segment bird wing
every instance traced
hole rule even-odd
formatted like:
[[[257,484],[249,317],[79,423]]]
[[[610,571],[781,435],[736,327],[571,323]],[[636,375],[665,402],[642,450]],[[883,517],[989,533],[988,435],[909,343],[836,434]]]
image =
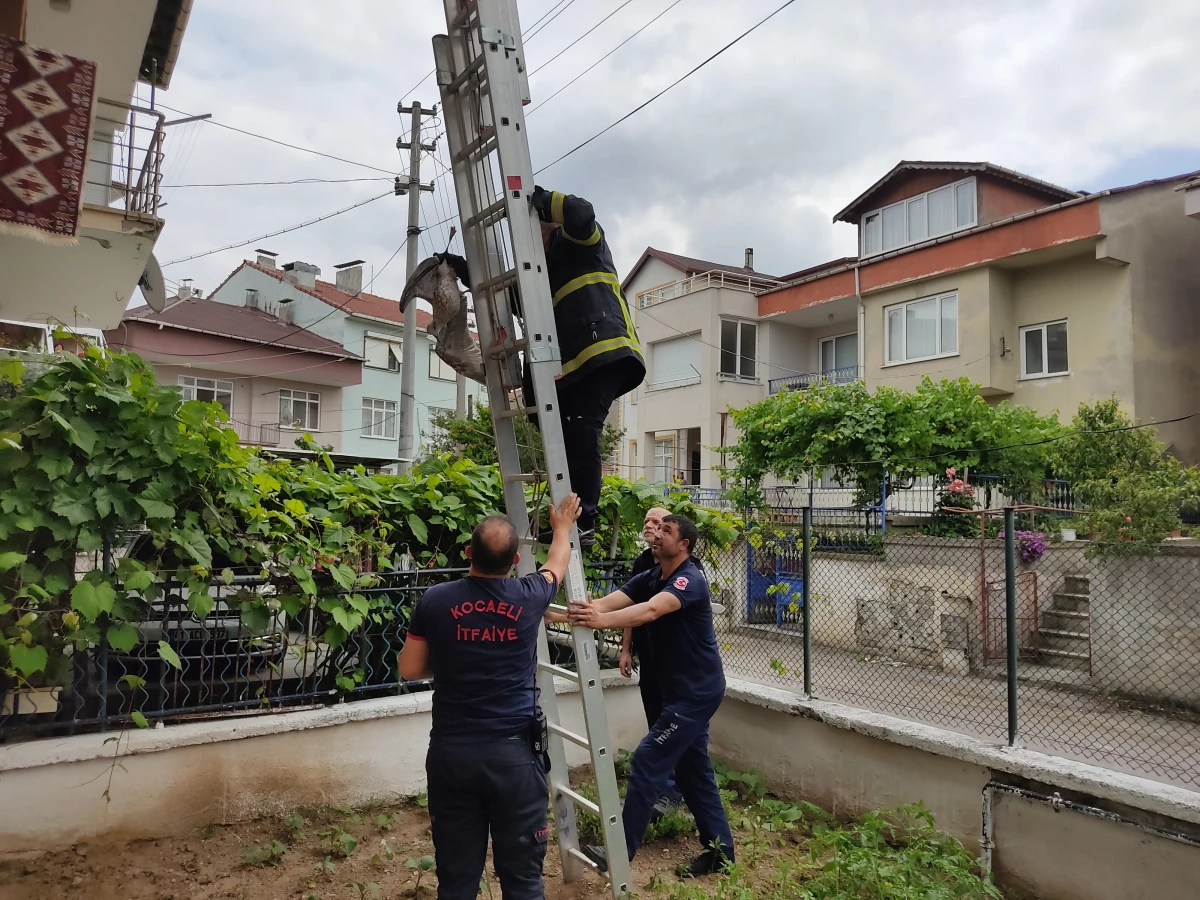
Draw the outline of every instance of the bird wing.
[[[460,292],[460,301],[458,310],[452,318],[434,332],[437,340],[436,353],[457,372],[480,383],[486,382],[480,347],[474,338],[468,324],[467,305]]]
[[[415,298],[423,299],[432,303],[438,279],[437,272],[442,263],[437,257],[429,257],[418,264],[406,283],[399,302],[401,311],[405,310],[410,302]]]

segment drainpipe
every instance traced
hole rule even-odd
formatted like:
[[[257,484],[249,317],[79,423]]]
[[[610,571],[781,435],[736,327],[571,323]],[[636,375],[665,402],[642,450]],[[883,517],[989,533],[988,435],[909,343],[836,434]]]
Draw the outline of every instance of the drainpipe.
[[[858,369],[859,378],[865,382],[865,310],[861,294],[860,275],[860,267],[857,262],[854,267],[855,289],[857,304],[858,325],[857,330],[857,347]]]
[[[985,876],[992,874],[992,862],[995,845],[994,828],[993,792],[1004,793],[1047,804],[1057,813],[1065,809],[1113,823],[1128,825],[1153,835],[1195,847],[1200,848],[1200,837],[1179,830],[1137,821],[1113,812],[1078,802],[1065,799],[1057,791],[1051,795],[990,780],[983,789],[982,827],[980,865]]]

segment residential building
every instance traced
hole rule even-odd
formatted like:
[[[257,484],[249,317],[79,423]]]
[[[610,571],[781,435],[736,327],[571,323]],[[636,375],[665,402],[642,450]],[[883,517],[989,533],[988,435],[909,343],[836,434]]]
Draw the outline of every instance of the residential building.
[[[1200,291],[1200,222],[1184,214],[1191,192],[1187,174],[1089,194],[1059,187],[987,162],[901,162],[834,217],[858,227],[860,255],[786,278],[788,284],[759,292],[759,323],[790,327],[798,376],[771,378],[770,391],[807,386],[821,377],[830,322],[856,335],[860,375],[868,386],[916,387],[921,378],[971,378],[988,399],[1004,399],[1070,420],[1080,404],[1116,396],[1128,413],[1147,423],[1195,414],[1200,384],[1200,320],[1194,306]],[[1161,436],[1186,463],[1200,462],[1200,421],[1189,419],[1159,426]]]
[[[618,466],[625,477],[682,482],[689,485],[720,486],[720,477],[715,468],[724,461],[717,447],[734,443],[726,409],[743,406],[765,396],[770,360],[789,351],[779,335],[792,330],[760,325],[756,292],[783,284],[753,269],[753,250],[747,250],[744,267],[724,265],[647,248],[622,282],[647,364],[647,380],[635,391],[621,398],[617,423],[625,430]]]
[[[299,260],[278,267],[274,253],[259,251],[256,261],[244,261],[209,297],[215,303],[277,311],[296,328],[304,328],[362,359],[360,379],[343,387],[338,405],[327,407],[330,415],[337,415],[341,452],[387,467],[398,462],[403,320],[397,301],[363,291],[363,260],[337,265],[334,284],[320,279],[320,268]],[[455,411],[457,398],[456,374],[434,353],[435,341],[426,333],[432,316],[418,308],[416,378],[414,386],[417,457],[421,457],[433,432],[432,418],[440,411]],[[470,379],[466,385],[466,402],[478,399],[486,403],[486,389]]]
[[[332,447],[335,457],[348,462],[373,462],[370,458],[360,460],[352,444],[348,450],[342,412],[348,394],[358,389],[363,376],[363,359],[338,343],[289,322],[286,308],[256,303],[237,306],[194,297],[186,289],[159,314],[144,306],[128,311],[120,326],[105,334],[109,347],[135,352],[153,365],[161,384],[178,386],[185,398],[218,402],[229,415],[229,423],[243,444],[266,447],[285,454],[296,453],[295,440],[307,432],[320,444]]]
[[[135,85],[149,85],[151,92],[169,87],[191,8],[191,0],[92,0],[72,3],[55,0],[6,0],[0,13],[0,35],[54,55],[37,62],[44,81],[7,85],[38,118],[20,129],[39,128],[31,143],[13,144],[9,133],[4,150],[11,165],[17,147],[30,163],[20,187],[27,203],[68,196],[66,181],[71,170],[82,169],[82,197],[74,243],[69,228],[63,239],[49,242],[25,235],[19,226],[0,236],[0,320],[35,323],[60,322],[74,328],[107,329],[119,325],[165,224],[159,215],[159,191],[165,144],[164,114],[135,98]],[[82,101],[54,83],[67,70],[81,71],[66,56],[95,64],[95,75],[82,74],[81,92],[94,83],[94,99],[89,112],[93,125],[84,147],[76,147],[77,129],[60,122],[69,104]],[[10,179],[20,173],[0,167]],[[45,169],[60,180],[51,179],[39,170]],[[39,92],[32,101],[27,91]]]

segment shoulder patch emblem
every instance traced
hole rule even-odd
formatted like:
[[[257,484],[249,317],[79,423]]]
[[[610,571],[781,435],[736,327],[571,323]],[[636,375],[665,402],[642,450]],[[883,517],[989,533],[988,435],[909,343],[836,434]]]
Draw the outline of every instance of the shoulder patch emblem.
[[[689,583],[688,578],[681,576],[674,580],[673,584],[676,589],[681,590],[686,589]]]

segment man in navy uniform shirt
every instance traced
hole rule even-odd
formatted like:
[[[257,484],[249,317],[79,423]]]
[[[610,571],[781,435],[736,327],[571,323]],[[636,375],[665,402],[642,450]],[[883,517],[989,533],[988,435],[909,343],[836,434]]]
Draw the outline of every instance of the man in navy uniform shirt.
[[[543,761],[533,742],[542,738],[535,680],[538,629],[566,573],[570,556],[570,531],[581,511],[578,496],[572,493],[549,515],[554,533],[545,565],[536,573],[518,579],[508,577],[519,559],[517,530],[506,517],[488,516],[474,530],[467,553],[471,562],[469,574],[462,580],[430,587],[416,604],[399,662],[400,676],[407,681],[433,677],[432,731],[427,759],[428,799],[439,884],[437,900],[475,900],[486,862],[490,831],[495,868],[505,900],[543,900],[542,869],[548,835],[548,783]]]
[[[723,700],[725,681],[713,624],[713,613],[707,581],[690,554],[698,539],[697,527],[684,516],[671,515],[664,517],[655,542],[658,566],[633,578],[618,591],[584,605],[572,604],[569,615],[572,626],[599,629],[652,626],[648,636],[663,704],[661,714],[635,752],[623,812],[625,835],[631,860],[643,840],[656,801],[662,797],[672,774],[696,823],[705,852],[680,868],[680,875],[705,875],[716,871],[734,858],[734,846],[708,753],[709,722]],[[603,847],[588,847],[583,851],[603,869],[608,865]]]

